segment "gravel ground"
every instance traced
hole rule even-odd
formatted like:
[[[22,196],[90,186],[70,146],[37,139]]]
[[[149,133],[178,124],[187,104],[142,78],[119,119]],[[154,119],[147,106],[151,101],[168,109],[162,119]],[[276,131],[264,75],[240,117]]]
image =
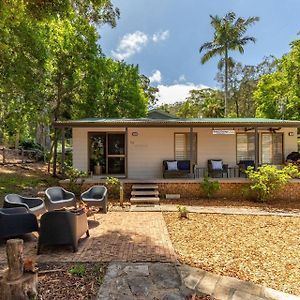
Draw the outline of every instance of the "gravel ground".
[[[190,213],[188,219],[179,219],[177,213],[163,213],[173,245],[182,262],[219,274],[238,278],[243,280],[247,280],[285,292],[300,295],[299,279],[300,275],[300,253],[299,249],[300,241],[299,229],[300,225],[300,218],[295,217],[247,216],[207,215]]]

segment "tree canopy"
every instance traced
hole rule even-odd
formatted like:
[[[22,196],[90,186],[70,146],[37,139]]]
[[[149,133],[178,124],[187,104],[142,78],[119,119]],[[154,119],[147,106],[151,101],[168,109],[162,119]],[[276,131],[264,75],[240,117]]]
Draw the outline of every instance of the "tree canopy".
[[[296,40],[291,43],[291,51],[276,61],[277,70],[273,73],[264,75],[260,78],[257,88],[254,93],[254,97],[256,105],[256,115],[261,117],[291,119],[300,120],[300,40]]]

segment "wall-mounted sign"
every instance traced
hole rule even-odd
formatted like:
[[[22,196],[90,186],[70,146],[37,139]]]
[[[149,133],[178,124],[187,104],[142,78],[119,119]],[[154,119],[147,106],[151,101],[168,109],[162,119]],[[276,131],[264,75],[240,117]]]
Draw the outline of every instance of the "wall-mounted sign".
[[[213,134],[220,135],[233,135],[235,134],[235,130],[231,130],[219,129],[214,129],[213,132]]]

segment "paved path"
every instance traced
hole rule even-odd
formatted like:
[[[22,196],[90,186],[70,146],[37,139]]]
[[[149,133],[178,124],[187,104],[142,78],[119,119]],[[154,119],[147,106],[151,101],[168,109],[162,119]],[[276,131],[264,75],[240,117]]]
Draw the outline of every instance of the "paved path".
[[[73,253],[69,247],[53,247],[45,248],[41,255],[37,257],[38,262],[57,262],[88,261],[99,262],[122,261],[152,261],[169,262],[176,261],[176,256],[161,212],[141,212],[137,213],[111,212],[107,214],[96,214],[96,221],[91,218],[89,222],[90,230],[90,238],[83,238],[79,243],[78,253]],[[35,256],[36,252],[37,240],[33,235],[28,235],[24,245],[24,251],[26,256]],[[3,242],[0,246],[0,263],[6,262],[5,245]]]
[[[183,283],[185,286],[196,293],[202,293],[211,295],[220,300],[300,300],[300,297],[285,293],[249,282],[226,276],[221,276],[199,269],[184,265],[178,267]]]
[[[212,214],[216,214],[239,215],[247,215],[270,216],[276,216],[289,217],[293,216],[296,217],[300,217],[300,210],[290,211],[282,210],[278,209],[269,211],[263,208],[252,208],[234,207],[202,206],[204,207],[198,206],[186,206],[189,212],[195,213]],[[130,210],[133,212],[157,211],[166,212],[173,212],[177,211],[177,205],[169,204],[161,204],[159,205],[150,206],[143,205],[145,206],[132,205]]]

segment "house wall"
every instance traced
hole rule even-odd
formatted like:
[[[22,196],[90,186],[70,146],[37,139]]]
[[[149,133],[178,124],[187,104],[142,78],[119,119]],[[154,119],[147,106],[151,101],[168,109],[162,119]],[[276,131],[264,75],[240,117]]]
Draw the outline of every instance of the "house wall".
[[[128,128],[128,178],[137,179],[162,178],[162,161],[166,159],[174,159],[174,134],[177,133],[189,132],[189,128]],[[230,166],[236,166],[236,135],[212,135],[212,128],[195,128],[193,131],[197,133],[197,164],[206,168],[208,159],[221,159]],[[84,171],[88,171],[88,132],[125,132],[125,128],[73,128],[73,164],[75,168]],[[292,151],[297,151],[297,130],[293,128],[285,128],[277,132],[284,132],[284,158]],[[289,132],[293,132],[293,136],[288,135]],[[236,131],[244,132],[242,129]]]
[[[86,172],[88,171],[88,133],[91,132],[108,132],[106,131],[115,132],[125,132],[125,128],[110,128],[109,130],[106,128],[73,128],[72,133],[72,137],[73,159],[73,166],[77,169]]]

